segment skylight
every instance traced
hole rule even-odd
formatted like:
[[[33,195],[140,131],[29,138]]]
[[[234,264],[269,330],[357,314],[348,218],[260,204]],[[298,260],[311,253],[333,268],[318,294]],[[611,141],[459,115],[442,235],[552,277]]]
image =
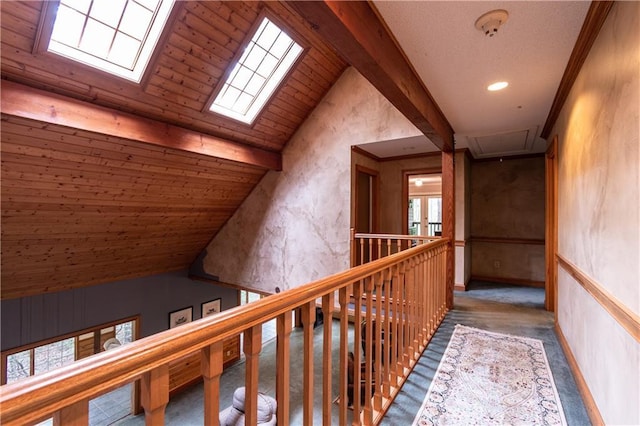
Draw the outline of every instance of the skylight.
[[[265,17],[262,21],[253,37],[245,49],[239,61],[234,67],[211,105],[210,110],[245,123],[251,124],[292,66],[301,53],[303,49],[275,24]]]
[[[175,0],[61,0],[58,8],[47,50],[55,53],[136,82],[140,81]]]

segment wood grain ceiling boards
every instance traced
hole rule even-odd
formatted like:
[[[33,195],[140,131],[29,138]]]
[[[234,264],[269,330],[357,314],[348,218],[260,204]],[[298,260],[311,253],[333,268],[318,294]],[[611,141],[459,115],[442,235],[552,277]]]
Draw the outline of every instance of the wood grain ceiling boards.
[[[116,136],[3,113],[1,122],[2,298],[27,296],[188,268],[264,175],[267,168],[146,143]],[[252,127],[202,111],[206,103],[264,4],[259,2],[178,1],[179,10],[151,65],[151,73],[141,86],[54,56],[32,53],[43,4],[32,0],[0,3],[1,23],[1,72],[4,79],[229,141],[244,146],[280,153],[295,131],[346,68],[346,63],[312,33],[305,22],[278,3],[269,3],[269,8],[306,42],[307,52]]]

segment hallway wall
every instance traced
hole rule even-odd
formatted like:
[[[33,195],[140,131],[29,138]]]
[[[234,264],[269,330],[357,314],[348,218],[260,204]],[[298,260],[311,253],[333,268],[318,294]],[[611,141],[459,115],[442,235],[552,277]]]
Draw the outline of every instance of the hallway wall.
[[[640,424],[640,344],[603,305],[609,304],[618,306],[635,316],[636,328],[640,311],[640,139],[640,2],[615,2],[575,82],[551,135],[558,135],[559,144],[558,185],[558,199],[559,255],[570,263],[604,294],[603,299],[595,297],[563,266],[559,267],[558,294],[558,322],[598,408],[606,424]]]
[[[295,287],[349,268],[349,235],[351,224],[351,145],[419,135],[419,130],[403,116],[365,79],[354,68],[348,68],[342,76],[294,135],[283,152],[283,172],[269,171],[262,180],[207,247],[203,265],[206,272],[219,277],[222,282],[235,284],[270,293]]]
[[[510,158],[474,161],[471,166],[471,235],[472,241],[471,274],[474,279],[502,281],[542,286],[544,281],[545,189],[544,158],[540,156],[531,158]]]

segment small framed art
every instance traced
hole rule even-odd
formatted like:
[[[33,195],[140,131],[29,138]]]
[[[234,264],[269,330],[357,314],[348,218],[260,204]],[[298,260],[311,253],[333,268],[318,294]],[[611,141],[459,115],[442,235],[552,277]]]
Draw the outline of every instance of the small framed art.
[[[213,315],[220,312],[221,310],[221,298],[219,298],[208,302],[202,303],[202,318],[209,317],[207,316]]]
[[[169,313],[169,329],[191,322],[192,320],[192,315],[193,307],[187,307],[182,309],[174,311]]]

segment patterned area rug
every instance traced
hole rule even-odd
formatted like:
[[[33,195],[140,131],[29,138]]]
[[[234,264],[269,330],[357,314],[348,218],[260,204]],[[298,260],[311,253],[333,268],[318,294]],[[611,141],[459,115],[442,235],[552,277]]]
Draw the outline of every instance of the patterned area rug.
[[[495,333],[460,325],[456,327],[423,403],[414,421],[413,425],[567,425],[541,340]]]

